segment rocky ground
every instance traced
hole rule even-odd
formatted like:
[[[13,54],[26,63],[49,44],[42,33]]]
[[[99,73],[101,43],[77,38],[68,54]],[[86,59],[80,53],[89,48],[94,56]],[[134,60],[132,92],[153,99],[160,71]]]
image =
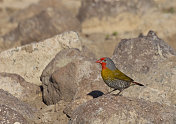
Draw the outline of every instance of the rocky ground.
[[[175,85],[176,77],[176,28],[176,1],[172,0],[81,0],[18,0],[0,0],[0,85],[0,123],[5,124],[83,124],[105,124],[124,123],[145,124],[152,123],[167,124],[176,124],[176,89]],[[118,68],[136,81],[146,85],[143,87],[133,86],[123,91],[121,96],[114,96],[113,94],[103,95],[112,90],[103,82],[100,73],[102,68],[95,62],[99,57],[108,56],[112,58]]]

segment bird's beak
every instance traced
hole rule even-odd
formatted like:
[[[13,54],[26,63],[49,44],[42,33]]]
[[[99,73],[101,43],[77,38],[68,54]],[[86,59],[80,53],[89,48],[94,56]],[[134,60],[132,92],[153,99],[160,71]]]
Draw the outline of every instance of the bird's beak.
[[[101,60],[97,60],[96,63],[101,63]]]

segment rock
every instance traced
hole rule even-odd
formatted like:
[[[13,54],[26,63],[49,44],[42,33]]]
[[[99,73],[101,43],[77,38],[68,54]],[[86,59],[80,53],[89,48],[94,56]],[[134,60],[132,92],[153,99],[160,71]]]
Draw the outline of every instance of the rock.
[[[32,44],[19,47],[4,51],[0,53],[0,68],[1,68],[0,72],[14,73],[18,74],[24,78],[27,82],[31,82],[35,84],[40,85],[41,84],[40,80],[40,76],[43,70],[46,66],[53,58],[59,51],[65,48],[77,48],[81,50],[82,48],[81,43],[78,37],[77,33],[70,31],[72,32],[66,32],[62,34],[58,35],[55,36],[49,39],[44,40],[43,42],[37,43],[32,43]]]
[[[31,120],[35,119],[35,112],[37,112],[35,108],[32,108],[27,104],[19,100],[18,99],[7,92],[1,89],[0,90],[0,107],[2,111],[1,111],[3,116],[2,119],[6,114],[7,119],[11,118],[11,121],[16,121],[14,120],[18,121],[18,120],[15,119],[19,119],[19,121],[24,121],[25,122],[26,122],[25,118],[26,119],[30,121],[33,121]],[[8,114],[5,112],[13,112],[10,114]],[[6,111],[3,111],[4,109],[8,111],[4,112]],[[6,118],[5,119],[6,121]]]
[[[20,41],[22,45],[36,41],[39,41],[50,37],[63,32],[72,30],[77,31],[81,30],[80,29],[80,25],[79,22],[76,18],[71,15],[69,11],[63,8],[57,9],[51,8],[49,8],[30,18],[20,22],[18,25],[18,27],[12,31],[4,35],[3,38],[4,42],[9,42],[13,45],[15,42]]]
[[[97,64],[94,63],[95,59],[92,58],[90,54],[84,51],[85,50],[81,51],[74,49],[67,49],[63,50],[59,53],[56,56],[46,68],[43,72],[41,78],[41,80],[43,84],[43,97],[44,101],[47,105],[54,104],[61,100],[61,99],[67,102],[69,102],[75,99],[83,98],[87,99],[87,94],[88,94],[94,90],[101,90],[106,91],[106,87],[104,90],[104,83],[103,83],[98,80],[99,78]]]
[[[0,89],[4,89],[3,90],[8,92],[22,101],[26,101],[25,102],[34,100],[38,95],[40,91],[40,87],[34,84],[32,84],[28,82],[27,82],[20,76],[16,74],[4,73],[0,73],[0,78],[1,76],[0,80],[1,86],[0,84]]]
[[[115,49],[114,54],[113,52],[113,57],[116,62],[123,63],[123,64],[124,65],[119,67],[128,67],[128,71],[135,72],[146,73],[154,66],[155,66],[160,62],[167,59],[172,56],[175,56],[176,54],[175,50],[173,49],[169,46],[155,34],[156,33],[152,31],[148,31],[150,32],[145,36],[140,37],[131,39],[124,39],[119,43]]]
[[[47,8],[51,8],[63,11],[64,10],[69,11],[70,14],[74,16],[77,15],[79,9],[81,5],[81,0],[64,0],[66,1],[62,0],[58,1],[59,0],[40,0],[38,3],[30,5],[30,6],[24,9],[20,10],[12,15],[10,18],[11,21],[14,22],[19,22],[26,19],[36,15],[42,12],[43,10],[44,12]]]
[[[9,33],[9,32],[13,30],[17,27],[19,23],[24,21],[25,20],[35,16],[42,12],[47,10],[47,8],[58,9],[56,10],[66,11],[67,14],[68,12],[68,10],[71,15],[71,16],[76,17],[76,16],[81,5],[81,0],[42,0],[33,0],[29,1],[25,0],[17,1],[19,0],[11,0],[5,1],[1,0],[0,3],[0,19],[1,17],[0,24],[1,22],[0,29],[0,36],[2,36]]]
[[[26,8],[32,4],[37,3],[38,3],[39,0],[30,0],[32,1],[24,0],[19,1],[17,0],[0,0],[0,19],[1,17],[0,24],[1,24],[0,27],[0,36],[1,36],[13,29],[17,26],[17,23],[16,22],[12,22],[10,18],[13,16],[15,15],[13,14],[17,15],[14,13],[18,13],[18,11],[20,11],[22,9]]]
[[[3,105],[0,105],[0,123],[3,124],[27,124],[28,123],[26,119],[21,115],[23,114],[20,114],[16,111],[13,110],[7,106]]]
[[[109,95],[104,95],[104,96],[91,100],[83,104],[77,108],[76,108],[71,117],[69,124],[100,124],[104,123],[108,124],[123,123],[127,124],[128,123],[135,123],[139,124],[144,123],[158,123],[162,124],[169,123],[176,123],[176,111],[174,107],[169,107],[169,106],[157,103],[153,103],[142,99],[134,99],[126,97]]]
[[[141,83],[145,85],[145,87],[140,87],[134,86],[127,89],[122,92],[123,95],[126,96],[130,97],[141,98],[154,102],[158,102],[162,104],[166,104],[171,106],[175,106],[176,104],[176,99],[175,101],[176,95],[175,79],[176,75],[176,52],[155,34],[154,32],[150,31],[147,36],[141,36],[137,38],[129,39],[122,40],[116,48],[114,52],[113,59],[119,69],[126,74],[131,77],[136,81]]]

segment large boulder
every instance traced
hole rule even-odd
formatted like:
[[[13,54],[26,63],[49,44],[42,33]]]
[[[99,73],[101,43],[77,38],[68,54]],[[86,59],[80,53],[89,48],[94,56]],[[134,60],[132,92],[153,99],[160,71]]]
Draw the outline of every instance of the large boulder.
[[[113,58],[115,61],[116,62],[123,64],[118,66],[124,70],[127,69],[127,71],[130,71],[130,73],[135,72],[146,73],[155,66],[162,61],[163,61],[171,57],[171,56],[175,56],[176,54],[175,50],[172,48],[170,46],[157,36],[155,32],[151,31],[149,31],[147,35],[148,36],[144,36],[140,35],[138,38],[126,39],[121,40],[121,41],[116,47],[113,54]]]
[[[59,51],[65,48],[77,48],[81,50],[82,48],[81,43],[79,39],[78,35],[76,32],[70,31],[71,32],[66,32],[62,34],[54,36],[54,37],[47,39],[39,43],[34,43],[27,45],[19,47],[4,51],[0,53],[0,68],[1,68],[0,72],[14,73],[18,74],[24,78],[27,82],[31,82],[35,84],[40,85],[41,84],[40,80],[40,76],[42,72],[46,66],[53,58]]]
[[[110,95],[105,95],[95,99],[91,100],[81,105],[77,108],[76,108],[71,117],[69,124],[103,124],[101,123],[110,124],[115,124],[120,123],[125,124],[136,123],[134,124],[153,123],[151,124],[158,123],[163,124],[168,123],[172,124],[176,123],[176,109],[173,107],[169,107],[169,106],[157,103],[153,103],[149,101],[146,101],[142,99],[134,99],[126,97]]]
[[[27,101],[32,101],[37,97],[40,92],[40,87],[34,84],[27,82],[20,76],[16,74],[4,73],[0,73],[0,82],[1,86],[0,84],[0,89],[4,89],[3,90],[8,92],[22,101],[29,102]]]
[[[87,95],[88,94],[93,91],[96,90],[106,91],[105,84],[100,81],[99,80],[100,76],[98,75],[99,71],[98,67],[95,63],[95,59],[94,58],[90,52],[84,50],[80,51],[76,49],[65,49],[58,53],[56,56],[49,64],[42,73],[41,80],[43,84],[43,98],[45,103],[49,105],[54,104],[61,100],[68,102],[72,101],[72,100],[81,98],[85,97],[85,99],[89,99]]]
[[[123,72],[131,77],[136,81],[144,84],[146,86],[144,87],[140,87],[134,86],[127,89],[123,91],[123,95],[133,97],[143,98],[154,102],[164,103],[170,105],[175,105],[176,103],[176,89],[175,85],[176,75],[176,52],[162,40],[157,36],[155,32],[151,31],[150,31],[147,36],[140,36],[137,38],[128,39],[122,40],[116,48],[112,57],[118,68]]]

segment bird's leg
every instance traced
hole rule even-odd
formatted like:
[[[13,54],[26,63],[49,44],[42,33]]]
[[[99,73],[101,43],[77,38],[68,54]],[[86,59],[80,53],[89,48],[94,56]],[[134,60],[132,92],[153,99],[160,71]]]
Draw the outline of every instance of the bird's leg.
[[[115,94],[115,96],[119,96],[120,94],[124,89],[122,89],[118,92],[120,93]]]
[[[105,94],[106,95],[112,93],[112,92],[117,90],[118,89],[113,89],[113,90]]]

